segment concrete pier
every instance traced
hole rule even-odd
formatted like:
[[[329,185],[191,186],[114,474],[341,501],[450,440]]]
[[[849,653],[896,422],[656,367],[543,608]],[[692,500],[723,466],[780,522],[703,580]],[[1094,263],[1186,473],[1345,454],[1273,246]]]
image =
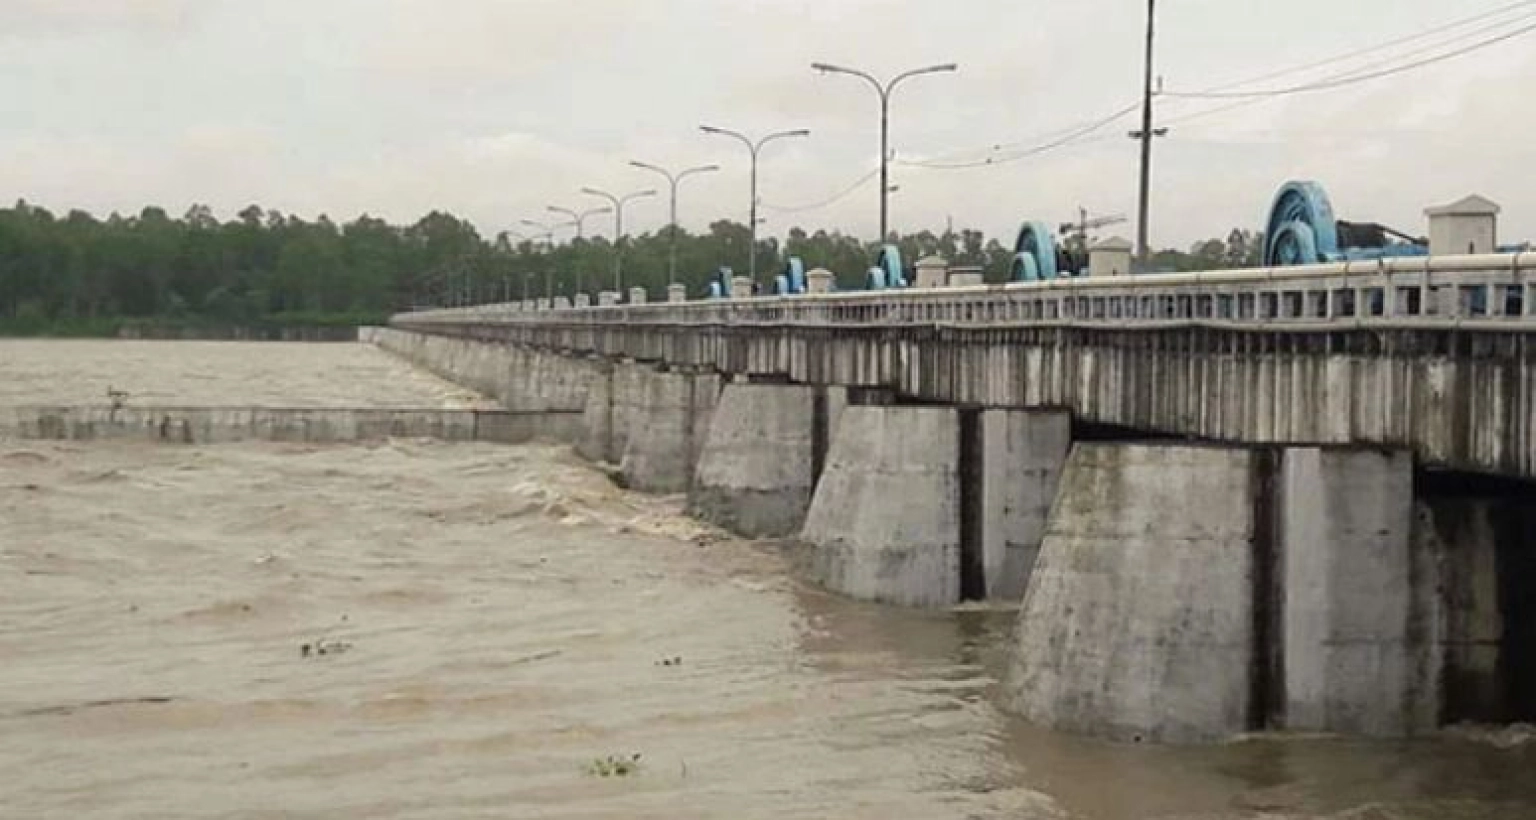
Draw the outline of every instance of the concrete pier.
[[[1046,531],[1047,520],[1071,444],[1071,419],[1068,413],[1054,411],[990,410],[982,412],[980,420],[981,505],[980,538],[984,567],[986,598],[997,600],[1021,600]]]
[[[635,402],[627,408],[620,406],[629,429],[620,466],[626,484],[632,489],[655,493],[676,493],[688,491],[721,388],[718,375],[666,372],[645,370],[640,372],[637,389],[629,394],[630,386],[626,384],[620,394],[634,396]]]
[[[700,456],[689,500],[689,513],[746,537],[779,537],[797,533],[803,525],[815,482],[814,453],[817,404],[815,388],[801,385],[735,383],[725,385]]]
[[[938,408],[854,406],[843,410],[800,538],[813,549],[812,571],[817,580],[832,589],[857,598],[913,607],[944,607],[960,601],[959,416],[955,410]]]
[[[610,363],[594,363],[594,374],[589,382],[587,396],[582,415],[582,431],[576,445],[577,452],[588,461],[617,463],[623,453],[615,446],[614,433],[614,419],[615,409],[614,394],[617,366]]]
[[[1432,587],[1416,589],[1412,550],[1413,466],[1409,453],[1341,449],[1293,448],[1283,453],[1279,491],[1279,604],[1283,626],[1278,637],[1283,654],[1284,728],[1378,736],[1402,736],[1437,726],[1438,677],[1428,658]]]
[[[1042,549],[1020,612],[1015,658],[1007,685],[1011,708],[1037,723],[1068,731],[1132,741],[1189,742],[1220,740],[1250,726],[1254,632],[1255,454],[1244,449],[1186,446],[1079,444],[1069,458]]]

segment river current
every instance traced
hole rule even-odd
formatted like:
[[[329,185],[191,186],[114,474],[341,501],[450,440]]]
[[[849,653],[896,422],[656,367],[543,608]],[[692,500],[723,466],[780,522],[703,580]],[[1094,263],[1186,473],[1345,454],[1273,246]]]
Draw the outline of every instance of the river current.
[[[922,613],[846,601],[798,580],[786,547],[735,540],[681,515],[682,500],[626,493],[565,449],[392,440],[352,446],[245,444],[205,447],[0,440],[0,818],[1364,818],[1536,818],[1536,745],[1522,729],[1460,729],[1408,743],[1261,736],[1201,749],[1124,746],[1054,734],[1005,715],[996,707],[1014,614],[1005,607]],[[224,403],[461,405],[474,399],[365,347],[152,343],[147,358],[116,343],[0,343],[0,404],[94,402],[98,377],[132,391],[136,374],[168,403],[201,404],[211,381],[230,386]]]

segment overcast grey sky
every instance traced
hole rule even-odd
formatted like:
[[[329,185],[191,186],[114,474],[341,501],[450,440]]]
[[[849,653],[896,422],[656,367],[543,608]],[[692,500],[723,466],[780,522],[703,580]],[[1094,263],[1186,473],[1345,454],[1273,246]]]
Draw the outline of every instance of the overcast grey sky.
[[[701,122],[752,131],[806,127],[814,136],[765,151],[760,195],[767,205],[801,205],[826,199],[878,164],[877,107],[873,91],[851,78],[817,76],[808,65],[818,59],[886,74],[931,62],[958,61],[960,73],[915,79],[896,92],[892,143],[899,158],[978,157],[993,143],[1034,143],[1134,102],[1139,90],[1142,0],[955,0],[949,3],[859,0],[0,0],[0,198],[104,213],[158,203],[177,213],[204,202],[225,218],[249,203],[348,220],[362,211],[404,222],[437,207],[468,217],[487,235],[543,212],[547,203],[578,205],[583,184],[630,190],[659,181],[625,164],[632,158],[673,165],[719,162],[723,172],[685,184],[681,220],[692,230],[724,215],[745,222],[747,175],[744,148],[697,132]],[[1419,71],[1339,90],[1277,99],[1180,124],[1176,118],[1217,103],[1163,100],[1159,111],[1173,129],[1156,150],[1153,244],[1176,246],[1261,222],[1273,192],[1287,177],[1314,178],[1328,186],[1340,215],[1423,232],[1422,208],[1478,192],[1504,205],[1501,240],[1536,239],[1536,105],[1536,34]],[[1503,5],[1509,0],[1165,0],[1160,6],[1159,72],[1169,89],[1197,90],[1350,51]],[[1065,220],[1081,205],[1095,212],[1135,212],[1136,154],[1129,118],[1104,129],[1105,138],[1006,165],[951,172],[896,166],[893,229],[943,228],[945,221],[1010,236],[1022,219]],[[766,230],[837,228],[872,238],[877,226],[877,186],[870,183],[829,207],[791,214],[765,208]],[[634,205],[625,227],[640,233],[665,224],[665,202]]]

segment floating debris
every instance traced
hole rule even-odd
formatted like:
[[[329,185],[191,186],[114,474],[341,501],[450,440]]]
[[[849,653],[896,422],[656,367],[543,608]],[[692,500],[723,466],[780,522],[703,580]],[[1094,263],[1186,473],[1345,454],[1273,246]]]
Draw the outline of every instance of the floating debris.
[[[313,656],[317,657],[344,653],[352,648],[352,644],[345,641],[323,639],[312,643],[305,643],[301,645],[301,657],[307,658]]]
[[[641,756],[640,752],[628,756],[614,755],[595,759],[587,766],[588,775],[607,778],[614,777],[626,777],[638,773]]]

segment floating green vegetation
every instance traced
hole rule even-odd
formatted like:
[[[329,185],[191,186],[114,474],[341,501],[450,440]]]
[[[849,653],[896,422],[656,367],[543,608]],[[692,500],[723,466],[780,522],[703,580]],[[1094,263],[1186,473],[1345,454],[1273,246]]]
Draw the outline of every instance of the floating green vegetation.
[[[636,753],[627,756],[621,755],[610,755],[606,757],[593,759],[587,768],[587,773],[592,776],[608,778],[613,777],[627,777],[638,773],[640,765],[641,754]]]

